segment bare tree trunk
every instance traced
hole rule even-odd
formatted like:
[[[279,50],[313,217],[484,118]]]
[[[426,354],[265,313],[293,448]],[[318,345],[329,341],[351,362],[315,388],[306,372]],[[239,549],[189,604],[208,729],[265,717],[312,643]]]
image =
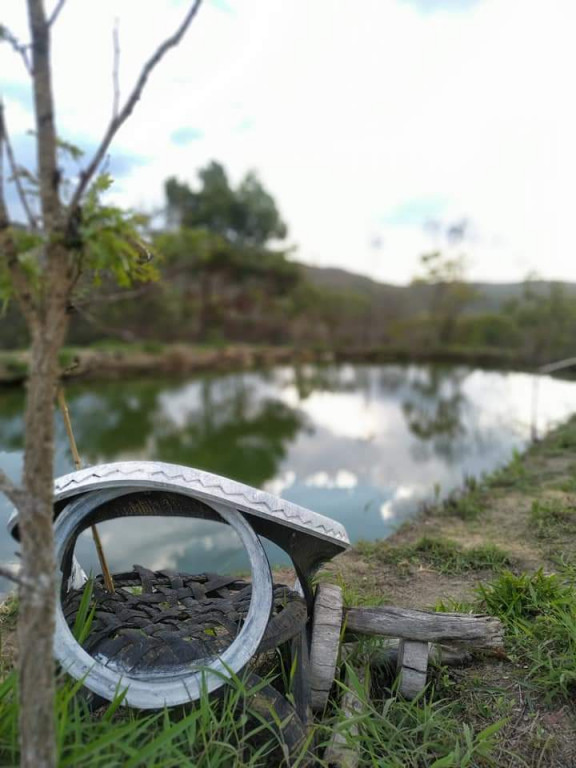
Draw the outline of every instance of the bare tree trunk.
[[[47,768],[55,765],[54,714],[54,667],[52,646],[54,629],[55,590],[52,515],[53,404],[56,385],[56,374],[53,363],[53,353],[46,337],[46,327],[37,326],[33,331],[31,369],[33,373],[29,381],[26,415],[24,486],[27,493],[19,511],[23,572],[26,581],[35,584],[34,590],[24,588],[20,590],[20,605],[18,626],[20,681],[20,726],[21,766],[28,768]]]
[[[56,596],[53,527],[54,402],[59,375],[58,352],[64,341],[67,328],[66,299],[69,283],[64,252],[51,253],[46,295],[36,323],[31,328],[31,373],[28,385],[25,423],[24,502],[19,509],[24,583],[34,583],[35,589],[21,589],[19,622],[20,694],[20,721],[21,767],[26,768],[51,768],[55,765],[54,678],[53,643],[55,600]]]
[[[32,340],[25,422],[25,448],[23,489],[14,489],[0,471],[0,482],[18,507],[23,571],[21,581],[18,629],[20,678],[20,739],[22,768],[54,768],[56,761],[53,642],[56,592],[53,526],[54,403],[59,375],[58,353],[65,339],[68,324],[67,305],[82,267],[81,255],[66,237],[78,207],[115,134],[132,112],[152,71],[168,51],[179,43],[197,13],[202,0],[194,0],[177,30],[161,44],[144,66],[135,86],[121,111],[114,115],[103,140],[86,171],[82,173],[68,209],[64,210],[59,190],[60,183],[50,61],[50,28],[65,2],[59,0],[50,19],[46,17],[43,0],[27,0],[32,58],[30,66],[26,48],[19,49],[32,76],[36,124],[37,158],[41,213],[39,229],[44,239],[38,265],[37,280],[31,281],[20,261],[3,195],[2,165],[0,161],[0,258],[8,269],[15,294],[26,318]],[[0,156],[8,138],[0,104]]]

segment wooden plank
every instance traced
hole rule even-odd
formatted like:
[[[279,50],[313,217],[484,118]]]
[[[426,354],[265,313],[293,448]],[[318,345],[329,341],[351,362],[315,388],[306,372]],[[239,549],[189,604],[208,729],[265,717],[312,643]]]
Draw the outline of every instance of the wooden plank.
[[[309,726],[312,719],[310,704],[310,667],[309,650],[307,634],[307,629],[305,626],[298,635],[291,641],[291,654],[293,662],[295,661],[295,669],[292,681],[292,690],[296,712],[305,726]]]
[[[465,614],[439,613],[388,606],[370,608],[345,608],[345,625],[348,633],[366,635],[380,635],[424,642],[448,643],[457,645],[464,644],[480,649],[501,649],[503,645],[504,630],[500,621],[492,616]]]
[[[330,691],[334,682],[338,657],[343,613],[342,591],[340,587],[329,584],[319,584],[316,591],[314,606],[310,658],[311,690],[311,704],[313,712],[323,711],[328,701]]]
[[[400,640],[398,651],[398,656],[397,667],[399,680],[398,685],[398,691],[400,695],[409,700],[413,699],[423,691],[426,684],[426,678],[428,665],[429,649],[429,643],[423,642],[404,640]]]
[[[363,709],[363,703],[351,688],[352,682],[348,667],[345,677],[345,684],[349,690],[344,693],[341,703],[341,718],[334,731],[323,757],[323,763],[331,768],[357,768],[360,758],[359,752],[352,745],[357,739],[359,733],[358,724],[353,719],[361,714]],[[365,691],[370,689],[370,668],[367,663],[354,669],[360,683],[364,686]]]

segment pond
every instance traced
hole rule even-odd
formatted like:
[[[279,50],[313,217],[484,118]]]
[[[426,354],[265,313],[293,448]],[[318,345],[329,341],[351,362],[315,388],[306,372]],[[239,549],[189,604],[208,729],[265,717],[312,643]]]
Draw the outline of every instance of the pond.
[[[267,372],[240,373],[167,381],[153,380],[69,384],[67,395],[76,438],[85,464],[132,459],[153,459],[206,469],[270,491],[344,523],[352,541],[385,537],[419,509],[422,502],[446,495],[470,476],[478,477],[504,463],[531,438],[533,375],[475,370],[469,368],[411,365],[281,367]],[[218,570],[242,570],[248,563],[229,528],[209,521],[142,519],[113,521],[100,527],[111,569],[119,571],[137,563],[157,569],[168,568],[198,572],[218,566]],[[21,472],[23,439],[23,393],[16,390],[0,390],[0,466],[16,480]],[[576,408],[576,382],[547,378],[540,382],[538,424],[540,431],[569,416]],[[4,531],[9,505],[0,497],[0,562],[16,562],[16,545]],[[73,469],[62,421],[57,415],[56,474],[63,474]],[[98,570],[94,550],[87,533],[82,535],[77,552],[86,569]],[[284,554],[270,546],[269,555],[273,564],[285,563]]]

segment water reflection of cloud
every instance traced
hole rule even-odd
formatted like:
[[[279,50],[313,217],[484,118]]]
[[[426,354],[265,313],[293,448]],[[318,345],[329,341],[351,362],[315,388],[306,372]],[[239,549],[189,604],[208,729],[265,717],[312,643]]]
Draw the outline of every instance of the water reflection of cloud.
[[[155,570],[164,568],[177,569],[185,567],[192,572],[200,572],[214,566],[211,553],[218,552],[219,564],[226,569],[228,563],[240,562],[244,555],[243,547],[236,533],[227,525],[213,521],[195,520],[178,517],[130,517],[99,524],[99,531],[111,569],[118,571],[126,570],[136,563]],[[90,531],[84,531],[77,543],[78,558],[87,572],[99,569]]]
[[[383,400],[367,402],[361,399],[354,393],[335,393],[329,392],[313,393],[303,403],[294,397],[294,393],[290,389],[283,391],[282,396],[288,404],[299,407],[311,421],[315,425],[330,430],[335,436],[350,438],[357,440],[371,440],[386,433],[399,419],[397,407],[392,403],[388,403]]]
[[[394,491],[392,497],[380,505],[380,516],[383,521],[387,522],[395,518],[397,513],[396,509],[398,502],[406,501],[411,499],[417,495],[415,487],[399,486]]]
[[[351,489],[357,486],[358,482],[357,476],[351,472],[345,469],[340,469],[334,474],[330,474],[324,471],[320,471],[308,477],[303,483],[309,487],[328,488]]]
[[[165,383],[146,381],[70,384],[68,397],[78,443],[85,460],[93,463],[123,459],[158,459],[202,467],[256,485],[344,522],[352,539],[386,537],[398,523],[415,512],[423,498],[432,497],[437,484],[445,494],[461,483],[465,475],[477,476],[508,460],[514,448],[523,448],[529,437],[533,380],[530,374],[395,365],[391,366],[327,366],[281,367],[264,373],[249,372]],[[217,552],[219,568],[245,568],[243,550],[226,529],[216,533],[197,520],[192,532],[180,518],[157,529],[129,523],[105,541],[120,568],[141,560],[143,565],[201,570],[214,567],[213,556]],[[19,392],[0,397],[0,464],[15,480],[21,470],[23,437],[23,394]],[[422,409],[425,417],[433,416],[439,400],[453,397],[458,428],[436,437],[431,426],[428,440],[412,431],[401,407],[408,398]],[[557,422],[574,411],[576,383],[545,377],[540,383],[540,427]],[[73,469],[62,420],[57,418],[55,473],[62,474]],[[0,561],[14,560],[15,543],[0,533]],[[9,512],[7,503],[0,495],[0,524],[3,528]],[[92,542],[85,542],[87,558],[97,567]],[[273,551],[272,562],[279,562],[283,556]]]
[[[282,472],[276,477],[266,482],[264,486],[264,490],[272,494],[280,496],[295,483],[296,473],[292,470],[288,470],[283,472]]]

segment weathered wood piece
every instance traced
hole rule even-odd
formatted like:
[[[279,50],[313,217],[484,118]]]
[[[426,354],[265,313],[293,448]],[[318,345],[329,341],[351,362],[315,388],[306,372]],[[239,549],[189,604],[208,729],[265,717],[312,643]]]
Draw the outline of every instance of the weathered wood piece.
[[[345,684],[347,689],[342,697],[341,708],[342,717],[335,729],[324,754],[324,763],[331,768],[357,768],[360,758],[360,754],[353,744],[357,739],[359,731],[357,722],[353,719],[361,714],[363,709],[363,703],[352,687],[352,680],[349,666],[345,675]],[[358,680],[365,690],[370,690],[370,668],[367,663],[354,669]]]
[[[323,711],[327,703],[330,691],[334,682],[338,657],[343,614],[343,601],[341,588],[335,585],[327,584],[318,584],[314,605],[310,657],[311,707],[316,712]]]
[[[345,624],[348,634],[379,635],[423,642],[449,643],[457,645],[462,644],[484,650],[503,648],[504,629],[500,621],[494,617],[483,615],[448,613],[439,613],[388,606],[370,608],[345,608]]]
[[[409,700],[413,699],[424,690],[426,683],[426,678],[428,665],[429,649],[429,643],[423,642],[404,640],[400,640],[398,651],[397,669],[398,673],[398,691],[400,695]]]
[[[294,667],[294,673],[292,681],[292,690],[296,712],[304,725],[307,726],[312,722],[312,718],[310,702],[310,663],[308,637],[306,626],[293,638],[291,645],[291,654]]]
[[[431,643],[429,650],[429,661],[436,664],[440,664],[446,666],[462,666],[472,661],[473,657],[469,651],[462,647]],[[376,650],[371,652],[369,658],[369,662],[372,668],[385,667],[396,667],[397,665],[400,640],[391,638],[385,640],[383,646]]]

